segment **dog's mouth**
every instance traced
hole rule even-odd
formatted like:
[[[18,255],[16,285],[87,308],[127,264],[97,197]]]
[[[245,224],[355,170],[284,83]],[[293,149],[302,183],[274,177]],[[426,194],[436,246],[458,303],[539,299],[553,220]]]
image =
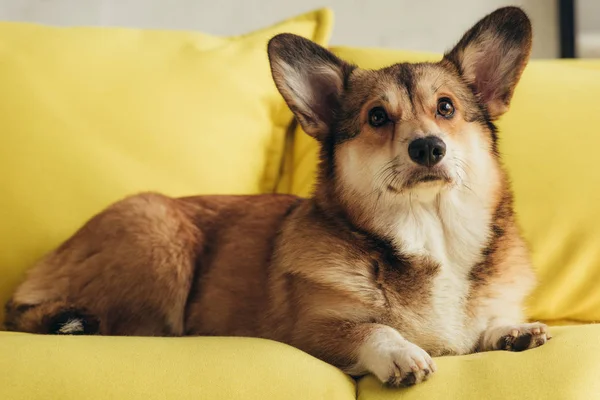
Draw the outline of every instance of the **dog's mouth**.
[[[416,186],[416,185],[424,183],[451,183],[451,178],[445,169],[439,168],[432,169],[426,168],[428,169],[417,169],[410,175],[406,181],[405,185],[408,187]]]
[[[410,189],[422,184],[448,184],[452,182],[450,175],[443,169],[417,169],[408,176],[401,188],[389,185],[387,190],[398,193],[404,190]]]
[[[418,182],[426,182],[439,181],[444,179],[440,176],[431,174],[428,174],[423,176],[418,179]]]

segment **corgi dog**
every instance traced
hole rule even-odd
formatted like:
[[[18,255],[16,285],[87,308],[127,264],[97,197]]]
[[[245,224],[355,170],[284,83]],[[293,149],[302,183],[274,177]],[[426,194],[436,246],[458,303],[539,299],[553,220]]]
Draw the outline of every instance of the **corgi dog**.
[[[495,350],[521,351],[543,345],[550,337],[546,324],[525,322],[523,303],[535,284],[530,258],[513,211],[513,197],[498,149],[498,132],[493,122],[508,110],[511,98],[531,52],[532,32],[529,19],[520,8],[506,7],[489,14],[468,31],[453,49],[437,63],[401,63],[377,70],[365,70],[342,60],[324,48],[304,38],[284,33],[269,40],[268,54],[275,84],[304,131],[320,144],[318,179],[310,199],[286,195],[168,197],[157,193],[144,193],[122,199],[93,217],[71,237],[31,268],[7,305],[6,329],[31,333],[172,336],[195,335],[246,336],[270,339],[292,345],[353,375],[371,374],[391,386],[410,386],[428,379],[437,369],[432,357]]]

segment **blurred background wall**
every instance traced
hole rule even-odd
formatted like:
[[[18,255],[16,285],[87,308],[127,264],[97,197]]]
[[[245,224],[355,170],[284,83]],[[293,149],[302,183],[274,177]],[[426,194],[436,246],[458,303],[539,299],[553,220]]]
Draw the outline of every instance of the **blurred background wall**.
[[[56,25],[92,25],[197,30],[218,34],[241,34],[308,10],[324,6],[330,6],[335,12],[336,20],[332,43],[359,46],[372,46],[441,52],[447,49],[479,18],[498,7],[506,5],[519,5],[528,12],[534,24],[534,39],[533,56],[537,58],[552,58],[558,55],[559,44],[556,0],[523,0],[517,1],[483,0],[242,0],[0,0],[0,20],[35,22]],[[600,0],[577,0],[578,12],[586,18],[581,23],[589,32],[600,31]],[[588,6],[592,8],[591,12],[586,10]]]
[[[579,57],[600,58],[600,0],[575,0],[576,7],[577,31],[577,52]]]

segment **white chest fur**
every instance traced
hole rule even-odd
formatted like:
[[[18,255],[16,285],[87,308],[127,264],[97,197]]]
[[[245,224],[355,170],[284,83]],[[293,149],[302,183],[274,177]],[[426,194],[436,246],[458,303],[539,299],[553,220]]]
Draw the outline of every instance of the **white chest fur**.
[[[396,247],[404,253],[431,257],[443,266],[451,266],[453,271],[460,274],[468,271],[481,256],[481,249],[487,243],[491,214],[488,205],[483,203],[476,195],[464,188],[456,188],[440,192],[423,190],[406,197],[403,202],[394,209],[396,215],[388,217],[393,221],[390,233],[394,239]]]
[[[344,187],[350,189],[345,194],[347,203],[359,209],[358,223],[370,231],[391,239],[397,250],[403,254],[429,257],[439,264],[439,270],[433,281],[425,314],[408,309],[396,310],[404,336],[427,350],[440,346],[444,349],[459,353],[470,351],[482,325],[467,320],[466,301],[470,289],[469,272],[482,257],[482,251],[488,242],[496,197],[500,189],[500,172],[497,162],[489,151],[485,151],[487,144],[483,137],[475,131],[465,130],[460,140],[449,135],[442,135],[448,147],[445,158],[437,168],[445,168],[452,178],[452,183],[447,185],[436,182],[419,184],[408,189],[392,192],[386,186],[386,171],[391,159],[394,163],[394,188],[401,187],[405,175],[415,167],[407,158],[401,141],[391,143],[390,149],[372,153],[367,160],[364,154],[365,147],[347,145],[339,148],[337,153],[339,174]],[[422,293],[406,293],[410,296],[418,296]],[[427,304],[424,299],[420,304]]]
[[[414,338],[408,338],[425,348],[441,343],[459,353],[469,351],[473,344],[475,333],[466,330],[466,300],[470,286],[468,275],[471,269],[482,257],[482,250],[487,243],[491,218],[489,209],[475,194],[464,188],[454,188],[443,192],[424,189],[407,197],[406,203],[399,206],[396,211],[390,234],[394,237],[395,246],[404,254],[424,256],[430,258],[438,263],[440,268],[432,284],[429,318],[416,321]]]

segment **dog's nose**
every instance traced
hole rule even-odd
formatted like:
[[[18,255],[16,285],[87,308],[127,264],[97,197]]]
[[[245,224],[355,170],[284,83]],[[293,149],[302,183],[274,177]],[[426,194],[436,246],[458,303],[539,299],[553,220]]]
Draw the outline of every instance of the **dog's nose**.
[[[446,153],[446,145],[441,139],[435,136],[428,136],[428,137],[416,139],[409,144],[408,149],[410,158],[417,164],[430,167],[440,162]]]

